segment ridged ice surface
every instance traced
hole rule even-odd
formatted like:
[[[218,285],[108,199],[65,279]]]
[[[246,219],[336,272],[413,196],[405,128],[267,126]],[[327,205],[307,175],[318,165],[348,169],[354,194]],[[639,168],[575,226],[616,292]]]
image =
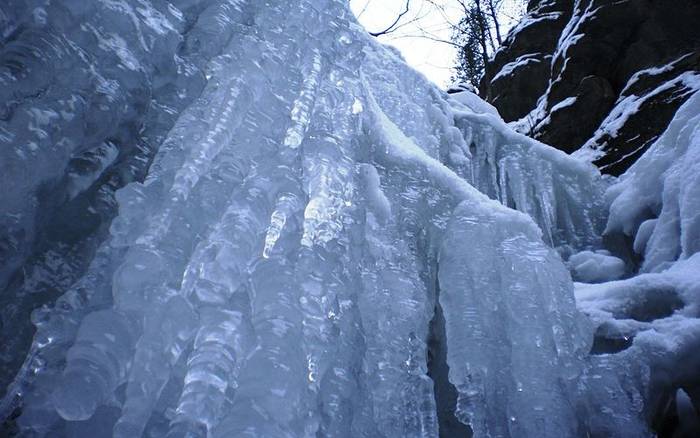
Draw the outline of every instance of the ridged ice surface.
[[[593,329],[576,309],[571,278],[559,256],[598,246],[605,217],[602,198],[606,186],[595,169],[509,130],[497,115],[449,98],[406,65],[396,54],[370,39],[341,0],[183,0],[171,2],[153,0],[13,1],[0,7],[3,28],[0,56],[2,171],[2,229],[3,337],[13,340],[1,350],[8,387],[0,412],[15,433],[28,436],[205,437],[437,437],[439,433],[496,437],[645,436],[643,393],[619,376],[619,364],[589,355]],[[29,313],[37,330],[31,342]]]

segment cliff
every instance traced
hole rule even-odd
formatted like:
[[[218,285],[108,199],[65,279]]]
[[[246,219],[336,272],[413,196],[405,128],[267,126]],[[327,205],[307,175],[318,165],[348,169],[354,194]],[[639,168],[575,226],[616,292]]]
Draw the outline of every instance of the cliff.
[[[700,3],[694,0],[579,0],[531,0],[526,14],[488,64],[479,91],[517,130],[569,153],[573,153],[593,162],[605,173],[619,175],[641,156],[666,128],[677,110],[700,86],[700,28],[696,25],[700,19]]]

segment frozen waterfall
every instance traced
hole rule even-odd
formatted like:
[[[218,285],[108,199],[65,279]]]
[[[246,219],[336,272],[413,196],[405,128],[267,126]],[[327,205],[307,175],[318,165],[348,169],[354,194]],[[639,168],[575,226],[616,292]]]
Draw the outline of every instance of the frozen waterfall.
[[[344,0],[130,0],[68,1],[10,0],[0,6],[0,162],[4,192],[0,194],[1,316],[0,368],[7,391],[0,406],[4,424],[19,436],[212,437],[488,437],[649,436],[649,368],[636,350],[654,347],[648,342],[618,355],[593,355],[595,322],[610,327],[615,306],[621,307],[634,282],[668,284],[697,259],[697,215],[681,214],[683,232],[669,249],[665,225],[686,208],[697,212],[697,189],[672,176],[652,201],[656,217],[625,205],[650,172],[643,169],[612,187],[593,167],[510,130],[493,109],[473,95],[451,98],[405,64],[398,54],[372,40],[357,23]],[[649,254],[640,276],[601,285],[576,285],[585,315],[577,310],[573,282],[562,257],[603,248],[604,239],[625,240]],[[676,169],[676,155],[697,153],[697,134],[691,148],[685,148],[663,158]],[[697,300],[698,288],[688,283],[679,305]],[[645,330],[629,321],[616,329],[642,334]]]

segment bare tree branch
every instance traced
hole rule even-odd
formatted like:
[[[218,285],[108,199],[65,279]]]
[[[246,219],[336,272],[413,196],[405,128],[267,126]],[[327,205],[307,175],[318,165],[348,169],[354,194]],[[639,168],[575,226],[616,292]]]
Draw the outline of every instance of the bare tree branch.
[[[487,3],[491,17],[493,21],[493,26],[495,30],[498,46],[500,46],[503,42],[500,30],[500,23],[498,18],[499,12],[500,7],[502,3],[502,0],[487,0]]]
[[[405,7],[403,11],[399,14],[394,22],[388,27],[385,30],[377,32],[370,32],[370,35],[375,37],[387,34],[396,30],[396,27],[401,19],[409,12],[410,8],[410,0],[406,0]]]
[[[489,60],[506,39],[502,24],[512,24],[522,12],[527,1],[523,0],[416,0],[398,0],[399,5],[403,5],[401,12],[392,16],[393,22],[383,30],[368,33],[376,37],[386,35],[392,40],[398,40],[406,38],[428,40],[454,48],[456,55],[453,80],[467,81],[477,86]],[[356,0],[362,7],[359,14],[364,13],[370,3],[378,3],[371,0]],[[515,17],[509,15],[508,12],[515,12]],[[377,0],[380,4],[388,0]]]
[[[427,33],[423,33],[419,34],[409,34],[401,35],[395,39],[415,38],[419,38],[446,44],[454,47],[459,49],[462,46],[452,41],[436,37],[433,36]]]

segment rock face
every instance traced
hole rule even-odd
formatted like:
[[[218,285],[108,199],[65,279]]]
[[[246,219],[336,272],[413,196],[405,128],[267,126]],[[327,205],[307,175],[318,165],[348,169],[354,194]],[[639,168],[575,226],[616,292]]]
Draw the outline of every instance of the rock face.
[[[480,88],[481,94],[498,109],[502,116],[518,130],[569,153],[573,152],[595,163],[606,173],[619,175],[641,156],[666,127],[677,110],[700,85],[700,3],[695,0],[530,0],[526,16],[511,32],[504,44],[487,66]]]

